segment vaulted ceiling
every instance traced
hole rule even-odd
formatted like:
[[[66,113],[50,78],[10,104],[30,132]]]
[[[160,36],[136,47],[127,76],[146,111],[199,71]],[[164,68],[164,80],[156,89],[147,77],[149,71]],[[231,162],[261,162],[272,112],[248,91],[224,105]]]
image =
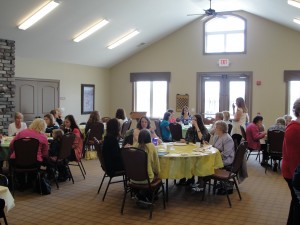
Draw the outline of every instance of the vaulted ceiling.
[[[61,4],[52,12],[36,24],[25,31],[17,28],[19,23],[48,0],[0,0],[0,39],[16,40],[16,56],[37,59],[102,67],[109,68],[135,53],[150,45],[189,23],[202,16],[186,16],[192,13],[203,13],[203,9],[209,9],[209,0],[60,0]],[[300,32],[300,26],[292,22],[294,17],[300,16],[300,9],[288,5],[286,0],[212,0],[212,8],[219,12],[228,11],[243,10],[291,28]],[[100,19],[108,19],[110,23],[86,39],[78,43],[71,41],[75,36]],[[107,49],[108,44],[133,29],[137,29],[141,33],[122,45],[112,50]]]

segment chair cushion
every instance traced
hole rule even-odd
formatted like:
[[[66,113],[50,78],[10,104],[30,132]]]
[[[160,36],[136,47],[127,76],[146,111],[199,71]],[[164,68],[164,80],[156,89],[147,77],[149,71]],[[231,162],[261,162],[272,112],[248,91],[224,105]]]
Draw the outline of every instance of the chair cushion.
[[[128,186],[134,189],[149,189],[149,185],[147,184],[138,184],[131,182],[127,184],[129,185]],[[154,189],[161,185],[162,181],[160,178],[157,178],[150,183],[150,188],[153,189]]]
[[[228,179],[230,174],[230,172],[226,170],[218,169],[217,170],[216,168],[215,173],[213,176],[214,178],[221,179]]]

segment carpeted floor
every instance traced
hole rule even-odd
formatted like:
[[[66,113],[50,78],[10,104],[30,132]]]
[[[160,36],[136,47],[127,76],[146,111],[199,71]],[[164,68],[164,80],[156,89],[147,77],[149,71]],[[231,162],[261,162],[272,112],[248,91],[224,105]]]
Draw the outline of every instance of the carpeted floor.
[[[74,176],[75,184],[68,181],[60,184],[59,190],[53,185],[51,194],[46,196],[42,196],[29,190],[24,192],[15,191],[15,207],[7,213],[7,218],[10,225],[36,224],[40,225],[61,224],[70,224],[74,225],[81,224],[175,224],[223,224],[257,225],[264,224],[274,225],[286,223],[290,201],[290,196],[288,188],[280,173],[280,171],[276,173],[269,169],[266,175],[262,166],[251,156],[248,162],[248,168],[249,178],[239,185],[243,200],[241,202],[236,191],[230,196],[232,203],[232,208],[229,207],[226,196],[207,194],[205,200],[201,201],[202,193],[192,193],[189,188],[173,185],[173,181],[169,181],[169,201],[164,211],[161,197],[154,208],[153,220],[148,220],[149,213],[148,210],[139,209],[133,200],[128,196],[125,207],[124,216],[120,214],[121,203],[123,195],[123,190],[122,183],[112,184],[109,189],[105,201],[102,201],[102,196],[106,187],[103,187],[98,196],[97,191],[103,174],[98,160],[92,160],[83,162],[87,172],[86,180],[83,179],[78,167],[70,167]]]

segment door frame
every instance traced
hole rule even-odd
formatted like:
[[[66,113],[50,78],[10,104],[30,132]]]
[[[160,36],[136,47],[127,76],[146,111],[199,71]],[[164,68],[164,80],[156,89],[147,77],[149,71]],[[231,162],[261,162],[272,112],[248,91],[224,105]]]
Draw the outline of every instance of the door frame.
[[[198,112],[203,116],[204,111],[201,109],[203,104],[202,101],[203,101],[202,90],[204,87],[204,83],[201,82],[203,76],[211,76],[222,77],[222,75],[235,76],[245,76],[247,77],[249,82],[248,85],[247,84],[245,88],[246,96],[245,101],[248,108],[248,113],[251,120],[252,116],[252,100],[253,80],[253,72],[249,71],[236,72],[232,72],[228,71],[230,72],[197,72],[196,92],[196,106],[197,112]]]

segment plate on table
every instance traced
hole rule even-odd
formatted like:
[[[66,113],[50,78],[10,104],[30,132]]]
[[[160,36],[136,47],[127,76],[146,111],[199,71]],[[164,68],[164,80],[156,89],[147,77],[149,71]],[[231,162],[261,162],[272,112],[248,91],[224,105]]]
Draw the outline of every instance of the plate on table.
[[[186,146],[188,144],[179,142],[174,142],[173,145],[176,146]]]
[[[158,151],[157,149],[158,153],[163,153],[168,151],[165,149],[158,149]]]
[[[168,152],[158,152],[158,156],[163,156],[168,154]]]

